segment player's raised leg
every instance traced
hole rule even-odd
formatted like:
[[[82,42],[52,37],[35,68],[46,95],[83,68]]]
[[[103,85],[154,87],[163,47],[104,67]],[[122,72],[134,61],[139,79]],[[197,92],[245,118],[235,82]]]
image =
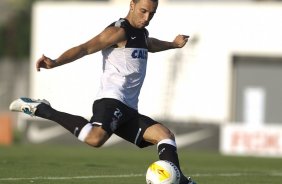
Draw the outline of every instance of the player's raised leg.
[[[178,167],[181,174],[180,183],[181,184],[197,184],[189,177],[185,177],[181,170],[180,166],[177,152],[177,148],[175,140],[174,135],[170,130],[163,125],[161,124],[156,124],[151,126],[144,132],[143,139],[154,144],[157,144],[157,147],[160,161],[161,160],[167,160],[173,163]]]
[[[101,129],[103,128],[97,127],[93,128],[92,124],[89,121],[82,117],[58,111],[52,108],[50,104],[47,100],[37,100],[24,97],[26,98],[20,98],[12,102],[9,107],[11,111],[22,112],[28,115],[36,116],[56,122],[62,126],[74,135],[80,140],[94,147],[100,147],[108,138],[107,133]]]

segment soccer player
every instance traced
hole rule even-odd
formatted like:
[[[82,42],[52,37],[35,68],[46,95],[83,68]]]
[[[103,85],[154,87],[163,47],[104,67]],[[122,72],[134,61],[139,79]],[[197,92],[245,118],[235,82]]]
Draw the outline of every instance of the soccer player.
[[[177,147],[173,133],[166,127],[162,124],[138,112],[138,97],[145,77],[147,62],[148,52],[158,52],[170,49],[181,48],[187,43],[189,36],[183,35],[177,35],[172,42],[159,40],[150,36],[146,28],[156,12],[158,5],[158,0],[131,0],[129,12],[126,17],[113,22],[100,33],[88,41],[72,48],[66,51],[55,60],[49,58],[43,55],[36,63],[36,68],[39,72],[41,68],[50,69],[72,62],[87,55],[102,51],[103,59],[103,72],[101,78],[100,87],[96,99],[93,104],[93,115],[90,121],[82,117],[58,111],[52,108],[49,102],[45,100],[37,100],[29,98],[20,98],[12,102],[10,106],[10,110],[20,112],[54,121],[61,125],[82,141],[94,147],[101,147],[109,138],[113,133],[141,148],[151,145],[157,145],[158,152],[160,160],[167,160],[173,162],[179,169],[181,173],[180,184],[195,184],[190,177],[185,177],[181,171],[177,151]]]

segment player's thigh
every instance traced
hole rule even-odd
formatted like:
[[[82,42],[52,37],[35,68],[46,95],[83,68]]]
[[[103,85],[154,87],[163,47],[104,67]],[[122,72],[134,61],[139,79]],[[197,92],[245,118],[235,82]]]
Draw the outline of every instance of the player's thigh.
[[[113,99],[103,98],[105,99],[96,100],[93,105],[93,115],[90,121],[93,125],[97,126],[101,126],[108,134],[111,137],[112,133],[126,122],[137,114],[138,114],[136,110],[131,109],[121,102],[117,100]]]
[[[163,124],[157,123],[147,128],[143,135],[143,138],[144,140],[153,144],[157,144],[160,141],[164,139],[173,139],[174,141],[174,136],[172,132],[165,126]]]
[[[152,119],[148,117],[143,115],[138,114],[136,115],[128,121],[126,122],[114,132],[115,134],[128,141],[136,145],[141,148],[146,147],[153,144],[150,142],[148,142],[144,140],[143,136],[146,130],[151,126],[157,123],[157,122]]]

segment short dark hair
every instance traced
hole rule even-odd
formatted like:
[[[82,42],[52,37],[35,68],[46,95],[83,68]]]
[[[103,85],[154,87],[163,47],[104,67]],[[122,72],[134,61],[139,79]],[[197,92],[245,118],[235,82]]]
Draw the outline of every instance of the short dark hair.
[[[141,0],[133,0],[134,3],[137,3]],[[157,0],[150,0],[157,3],[159,1]]]

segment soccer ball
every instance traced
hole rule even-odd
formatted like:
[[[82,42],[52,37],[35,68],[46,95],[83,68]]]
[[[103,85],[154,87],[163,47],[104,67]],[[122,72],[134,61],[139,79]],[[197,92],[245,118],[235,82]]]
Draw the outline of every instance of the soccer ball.
[[[180,176],[180,172],[178,168],[171,162],[163,160],[160,160],[156,161],[149,166],[146,173],[146,183],[149,184],[179,184]]]

